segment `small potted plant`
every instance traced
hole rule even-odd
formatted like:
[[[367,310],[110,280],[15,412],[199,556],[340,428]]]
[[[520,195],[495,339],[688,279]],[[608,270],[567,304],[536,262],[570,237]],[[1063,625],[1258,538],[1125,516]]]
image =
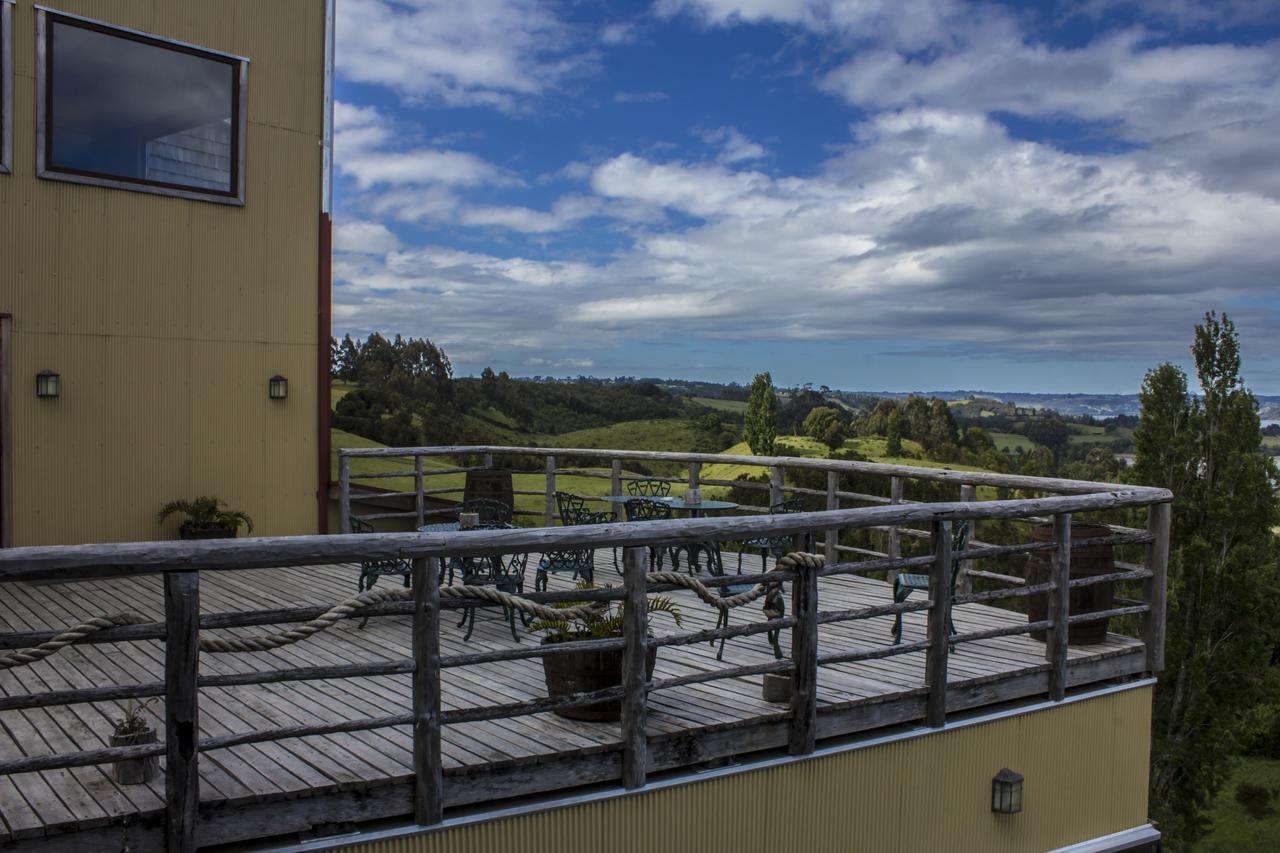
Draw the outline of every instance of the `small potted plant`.
[[[152,698],[142,702],[130,702],[125,708],[124,716],[118,718],[113,721],[113,730],[111,734],[111,746],[132,746],[157,743],[157,732],[144,715],[145,710],[156,699]],[[144,784],[154,779],[158,771],[158,756],[144,757],[117,761],[112,764],[112,778],[120,784]]]
[[[188,540],[222,538],[234,538],[242,524],[252,534],[253,520],[244,512],[226,509],[224,504],[219,498],[211,496],[200,496],[191,501],[183,500],[173,501],[162,507],[157,516],[157,521],[162,523],[172,514],[179,513],[187,516],[179,528],[179,538]]]
[[[623,649],[566,652],[542,656],[544,675],[549,697],[556,698],[619,686],[622,682]],[[598,614],[579,619],[539,619],[530,624],[530,630],[543,632],[543,645],[597,639],[622,637],[625,605],[620,603],[603,610]],[[610,700],[587,705],[554,710],[557,715],[575,720],[598,721],[618,721],[621,715],[621,700]],[[670,598],[653,597],[646,599],[649,614],[659,612],[669,614],[678,626],[682,624],[680,611]],[[656,647],[648,647],[646,661],[646,675],[651,678],[656,661]],[[586,602],[562,602],[551,605],[559,609],[575,607]],[[584,581],[577,585],[578,589],[592,589],[595,585]]]

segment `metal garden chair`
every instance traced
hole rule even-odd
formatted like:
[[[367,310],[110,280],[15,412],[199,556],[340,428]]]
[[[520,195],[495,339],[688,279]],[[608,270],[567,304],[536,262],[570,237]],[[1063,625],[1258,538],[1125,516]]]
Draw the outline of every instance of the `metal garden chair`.
[[[741,583],[723,586],[719,588],[719,593],[722,598],[727,598],[750,590],[755,585],[747,583]],[[772,648],[776,659],[781,659],[783,655],[780,646],[780,628],[767,632],[767,638]],[[774,606],[782,611],[768,618],[780,618],[786,615],[785,597],[781,595],[772,596]],[[730,610],[722,609],[719,614],[717,621],[716,628],[728,628]],[[721,637],[716,657],[718,661],[722,659],[727,638]],[[718,576],[724,575],[717,548],[717,559],[715,565],[719,566],[719,572],[712,572]],[[741,575],[740,565],[737,574]],[[711,640],[713,646],[716,640]]]
[[[460,566],[463,585],[474,586],[492,586],[501,591],[513,594],[522,594],[528,558],[526,554],[500,555],[463,559]],[[475,625],[475,606],[467,606],[457,627],[469,625],[462,640],[467,641],[471,638]],[[515,627],[515,609],[503,606],[503,614],[510,627],[513,640],[520,642]],[[527,618],[522,615],[521,620],[527,624]]]
[[[662,497],[670,494],[671,486],[669,482],[653,479],[628,480],[626,487],[628,495],[642,497]]]
[[[900,573],[894,580],[894,603],[904,603],[914,590],[928,592],[930,576],[926,574]],[[952,535],[952,554],[958,554],[965,549],[968,539],[970,524],[969,520],[962,520],[955,523]],[[949,580],[953,598],[957,587],[962,560],[953,556],[951,567],[951,575]],[[902,635],[902,613],[897,613],[891,631],[895,645],[900,644]],[[947,627],[950,635],[957,634],[951,614],[947,612]]]
[[[397,558],[381,560],[365,561],[360,562],[361,571],[358,581],[358,593],[372,589],[380,577],[391,575],[400,577],[405,587],[412,586],[412,560]],[[354,516],[349,516],[352,532],[359,534],[367,534],[375,532],[374,526],[370,523]],[[363,629],[368,620],[367,615],[358,626]]]
[[[767,558],[772,555],[776,559],[784,555],[793,548],[793,536],[761,537],[744,541],[740,543],[738,555],[738,570],[741,574],[742,556],[746,550],[760,550],[762,560],[762,572],[767,570]],[[787,514],[804,512],[804,505],[803,498],[795,497],[770,506],[770,514]]]
[[[468,500],[464,500],[460,507],[459,513],[474,513],[478,514],[481,526],[497,524],[511,524],[513,519],[513,510],[511,506],[496,500],[487,498],[475,498]]]
[[[644,498],[633,498],[625,502],[624,507],[627,521],[669,520],[674,517],[672,507],[665,503]],[[664,556],[670,549],[664,546],[649,546],[651,569],[655,567],[661,568],[664,560]]]

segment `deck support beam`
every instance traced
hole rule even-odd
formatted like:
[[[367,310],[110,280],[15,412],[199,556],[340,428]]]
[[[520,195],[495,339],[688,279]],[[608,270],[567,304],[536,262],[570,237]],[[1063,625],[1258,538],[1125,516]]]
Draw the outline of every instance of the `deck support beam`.
[[[441,745],[441,660],[439,634],[440,617],[439,576],[439,561],[434,558],[420,558],[413,561],[414,610],[412,636],[414,661],[413,690],[413,757],[415,781],[414,796],[414,820],[422,826],[442,822],[444,794]]]
[[[166,630],[165,653],[166,772],[166,847],[172,853],[185,853],[196,849],[196,824],[199,799],[198,744],[199,586],[199,571],[175,571],[164,574],[164,597]]]
[[[817,719],[818,640],[818,573],[806,566],[797,566],[797,576],[792,585],[792,610],[797,621],[792,630],[791,656],[793,665],[792,676],[791,717],[789,735],[789,752],[793,755],[811,754],[816,747]]]
[[[945,725],[948,663],[950,640],[951,608],[952,521],[939,518],[932,523],[932,535],[935,559],[930,571],[929,599],[933,602],[928,612],[927,626],[926,681],[928,692],[926,702],[926,724],[937,729]]]
[[[648,559],[644,548],[625,548],[623,561],[626,598],[624,610],[623,635],[625,642],[622,676],[624,692],[622,702],[621,728],[623,747],[623,784],[628,790],[645,786],[649,763],[647,730],[647,693],[648,687],[647,654],[648,619],[647,604],[647,579]]]
[[[1049,597],[1049,620],[1054,624],[1047,635],[1046,658],[1051,664],[1049,693],[1052,701],[1060,701],[1065,698],[1069,641],[1069,595],[1071,540],[1071,513],[1058,513],[1053,516],[1053,534],[1056,545],[1053,555],[1052,578],[1054,587]]]
[[[1148,510],[1148,532],[1153,538],[1146,548],[1146,568],[1153,574],[1144,583],[1144,599],[1150,608],[1144,619],[1143,632],[1148,672],[1155,674],[1164,670],[1164,647],[1166,631],[1165,627],[1167,600],[1167,577],[1172,504],[1162,503],[1150,506]]]

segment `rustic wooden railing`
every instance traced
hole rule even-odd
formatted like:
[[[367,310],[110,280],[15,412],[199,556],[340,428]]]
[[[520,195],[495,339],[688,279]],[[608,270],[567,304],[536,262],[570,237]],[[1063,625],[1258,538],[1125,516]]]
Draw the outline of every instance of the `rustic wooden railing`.
[[[1162,669],[1170,493],[1157,489],[819,460],[736,458],[776,470],[795,465],[839,473],[845,465],[895,478],[919,477],[1065,494],[1009,500],[965,501],[918,504],[871,501],[874,506],[783,515],[745,515],[598,525],[430,533],[389,533],[9,549],[0,553],[0,587],[7,582],[104,578],[157,573],[164,575],[164,622],[105,628],[84,639],[88,643],[163,639],[166,648],[164,682],[88,687],[0,698],[0,711],[164,695],[165,743],[33,756],[0,762],[0,775],[82,766],[161,754],[166,756],[166,840],[170,851],[193,850],[197,843],[244,839],[201,836],[198,818],[200,753],[278,739],[409,726],[413,736],[414,818],[420,825],[440,822],[451,793],[441,767],[441,727],[455,723],[508,718],[620,697],[621,782],[628,788],[641,788],[656,765],[645,726],[649,694],[685,685],[767,673],[791,673],[788,746],[795,756],[813,752],[818,735],[819,668],[924,651],[925,723],[936,728],[946,724],[948,659],[951,646],[1047,628],[1048,696],[1061,701],[1068,685],[1067,625],[1104,616],[1140,616],[1147,672]],[[413,560],[413,599],[369,605],[353,616],[411,616],[411,659],[201,676],[198,670],[200,632],[233,627],[295,623],[315,618],[325,606],[200,615],[199,596],[201,573],[393,559]],[[583,548],[624,548],[623,586],[525,595],[533,601],[627,601],[623,637],[441,656],[441,611],[488,602],[440,596],[438,561],[448,558]],[[791,586],[790,616],[712,629],[649,637],[644,596],[678,588],[651,580],[645,548],[698,540],[738,540],[766,536],[804,537],[814,531],[919,530],[926,526],[931,552],[913,557],[859,552],[857,562],[840,562],[828,537],[826,564],[758,575],[699,576],[706,587],[780,580]],[[412,710],[406,714],[199,737],[200,688],[390,674],[412,674]],[[587,650],[624,648],[624,678],[621,686],[560,698],[441,710],[443,669]],[[644,670],[649,647],[682,646],[790,629],[790,656],[781,660],[648,680]],[[1146,565],[1129,565],[1105,577],[1070,578],[1070,539],[1071,514],[1146,506],[1146,529],[1121,528],[1093,543],[1146,546]],[[928,599],[838,611],[820,610],[821,579],[906,569],[931,575]],[[1050,582],[952,595],[949,579],[953,556],[968,561],[1052,549],[1054,570]],[[923,641],[856,649],[820,649],[819,625],[927,610],[927,634]],[[1049,619],[950,636],[946,616],[955,605],[1048,593]],[[997,546],[974,543],[952,555],[952,524],[962,520],[1046,518],[1054,522],[1055,542]],[[1072,587],[1106,582],[1141,584],[1141,602],[1078,616],[1068,612]],[[417,448],[405,450],[343,451],[343,492],[351,482],[350,459],[365,455],[412,456],[418,472],[425,456],[534,451],[502,448]],[[50,639],[57,630],[0,634],[0,649],[28,648]],[[622,452],[568,451],[612,457],[615,487],[621,460],[653,456]],[[695,463],[722,462],[723,456],[665,454]],[[777,475],[768,486],[772,495],[785,488]]]

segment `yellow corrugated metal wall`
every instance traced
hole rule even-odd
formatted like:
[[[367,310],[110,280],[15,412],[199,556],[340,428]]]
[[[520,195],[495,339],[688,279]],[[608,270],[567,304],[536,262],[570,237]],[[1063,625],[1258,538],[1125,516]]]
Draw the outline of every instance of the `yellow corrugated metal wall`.
[[[13,175],[0,175],[0,311],[13,314],[13,544],[42,544],[172,537],[176,523],[161,527],[153,519],[158,506],[174,498],[213,493],[253,516],[260,534],[314,533],[317,525],[317,300],[324,51],[324,0],[208,0],[204,2],[156,2],[152,0],[68,0],[48,4],[63,11],[249,57],[246,202],[243,208],[35,179],[35,15],[32,0],[19,0],[14,17],[15,99]],[[62,395],[53,402],[34,397],[34,375],[46,367],[62,374]],[[267,399],[267,379],[278,372],[289,378],[289,398],[282,403]]]
[[[1142,687],[971,726],[715,779],[534,814],[346,848],[367,853],[487,853],[510,850],[526,853],[585,853],[643,851],[714,853],[816,853],[820,851],[1043,851],[1138,826],[1146,822],[1151,689]],[[1025,807],[1019,815],[997,815],[990,811],[991,777],[1006,766],[1025,774]]]

